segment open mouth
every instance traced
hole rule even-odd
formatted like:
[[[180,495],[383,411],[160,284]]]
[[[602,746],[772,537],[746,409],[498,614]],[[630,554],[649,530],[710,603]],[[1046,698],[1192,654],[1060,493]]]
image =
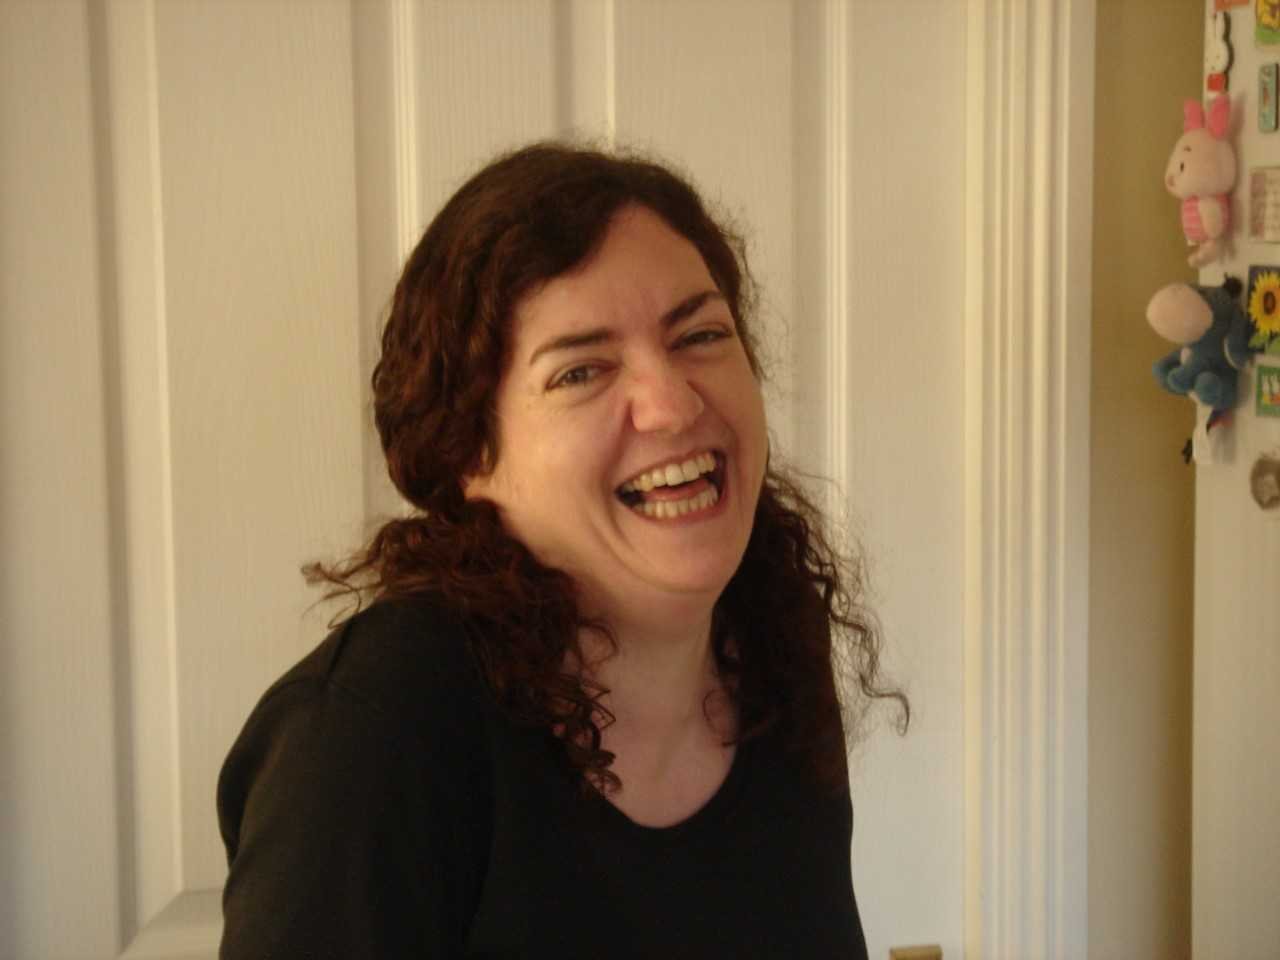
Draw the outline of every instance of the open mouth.
[[[658,519],[673,519],[712,508],[718,503],[724,490],[726,458],[722,452],[710,450],[680,462],[674,462],[648,471],[626,482],[617,489],[616,494],[621,501],[634,511],[648,517]]]

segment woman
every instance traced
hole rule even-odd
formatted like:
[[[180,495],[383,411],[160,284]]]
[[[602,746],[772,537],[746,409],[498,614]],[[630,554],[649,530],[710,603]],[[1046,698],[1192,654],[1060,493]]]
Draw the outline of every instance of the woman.
[[[850,878],[851,811],[835,661],[850,666],[865,697],[896,696],[876,686],[876,640],[803,495],[771,466],[742,249],[707,213],[693,188],[658,164],[545,143],[499,158],[466,183],[440,212],[409,259],[397,288],[374,375],[375,416],[391,476],[415,513],[388,523],[353,561],[309,575],[374,599],[268,691],[230,753],[218,784],[220,821],[229,859],[222,957],[858,957],[866,951]],[[848,638],[843,660],[832,639]]]

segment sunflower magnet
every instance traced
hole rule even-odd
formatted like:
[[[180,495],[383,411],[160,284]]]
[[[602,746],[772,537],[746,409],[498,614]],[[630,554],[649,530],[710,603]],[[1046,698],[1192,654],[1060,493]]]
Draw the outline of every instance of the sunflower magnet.
[[[1248,343],[1252,351],[1280,357],[1280,266],[1251,266],[1249,270],[1249,290],[1247,298],[1247,312],[1254,329]]]

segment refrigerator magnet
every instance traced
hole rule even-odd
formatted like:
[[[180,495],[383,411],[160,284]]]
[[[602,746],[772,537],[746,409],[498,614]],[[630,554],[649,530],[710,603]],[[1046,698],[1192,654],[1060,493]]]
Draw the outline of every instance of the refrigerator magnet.
[[[1213,13],[1212,35],[1206,44],[1206,87],[1209,92],[1225,93],[1229,86],[1229,73],[1234,60],[1234,55],[1230,38],[1230,16],[1225,10]]]
[[[1256,167],[1249,170],[1249,195],[1248,202],[1249,224],[1249,239],[1256,242],[1280,243],[1280,167]]]
[[[1276,131],[1278,126],[1277,95],[1280,84],[1280,63],[1268,63],[1259,68],[1258,102],[1259,106],[1258,121],[1259,130],[1264,133]]]
[[[1265,511],[1274,511],[1280,507],[1280,451],[1272,451],[1261,455],[1256,459],[1250,472],[1250,492],[1256,504]]]
[[[1280,0],[1255,0],[1255,40],[1260,45],[1271,45],[1280,44]]]
[[[1250,350],[1274,356],[1280,355],[1280,266],[1250,266],[1248,278],[1248,290],[1245,303],[1248,316],[1253,328],[1248,344]]]
[[[1280,417],[1280,366],[1265,362],[1258,362],[1255,371],[1255,411],[1258,416]]]

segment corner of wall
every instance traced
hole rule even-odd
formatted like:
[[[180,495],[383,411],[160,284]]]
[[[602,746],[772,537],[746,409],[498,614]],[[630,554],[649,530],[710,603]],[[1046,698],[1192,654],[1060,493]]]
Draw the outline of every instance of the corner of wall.
[[[1204,0],[1109,0],[1097,9],[1092,351],[1089,648],[1089,940],[1091,957],[1190,955],[1191,654],[1194,526],[1194,474],[1178,455],[1193,426],[1193,405],[1159,391],[1149,372],[1152,363],[1171,348],[1145,323],[1145,302],[1162,285],[1195,277],[1187,263],[1176,201],[1166,194],[1160,179],[1170,148],[1181,131],[1180,100],[1198,94],[1202,67]]]

